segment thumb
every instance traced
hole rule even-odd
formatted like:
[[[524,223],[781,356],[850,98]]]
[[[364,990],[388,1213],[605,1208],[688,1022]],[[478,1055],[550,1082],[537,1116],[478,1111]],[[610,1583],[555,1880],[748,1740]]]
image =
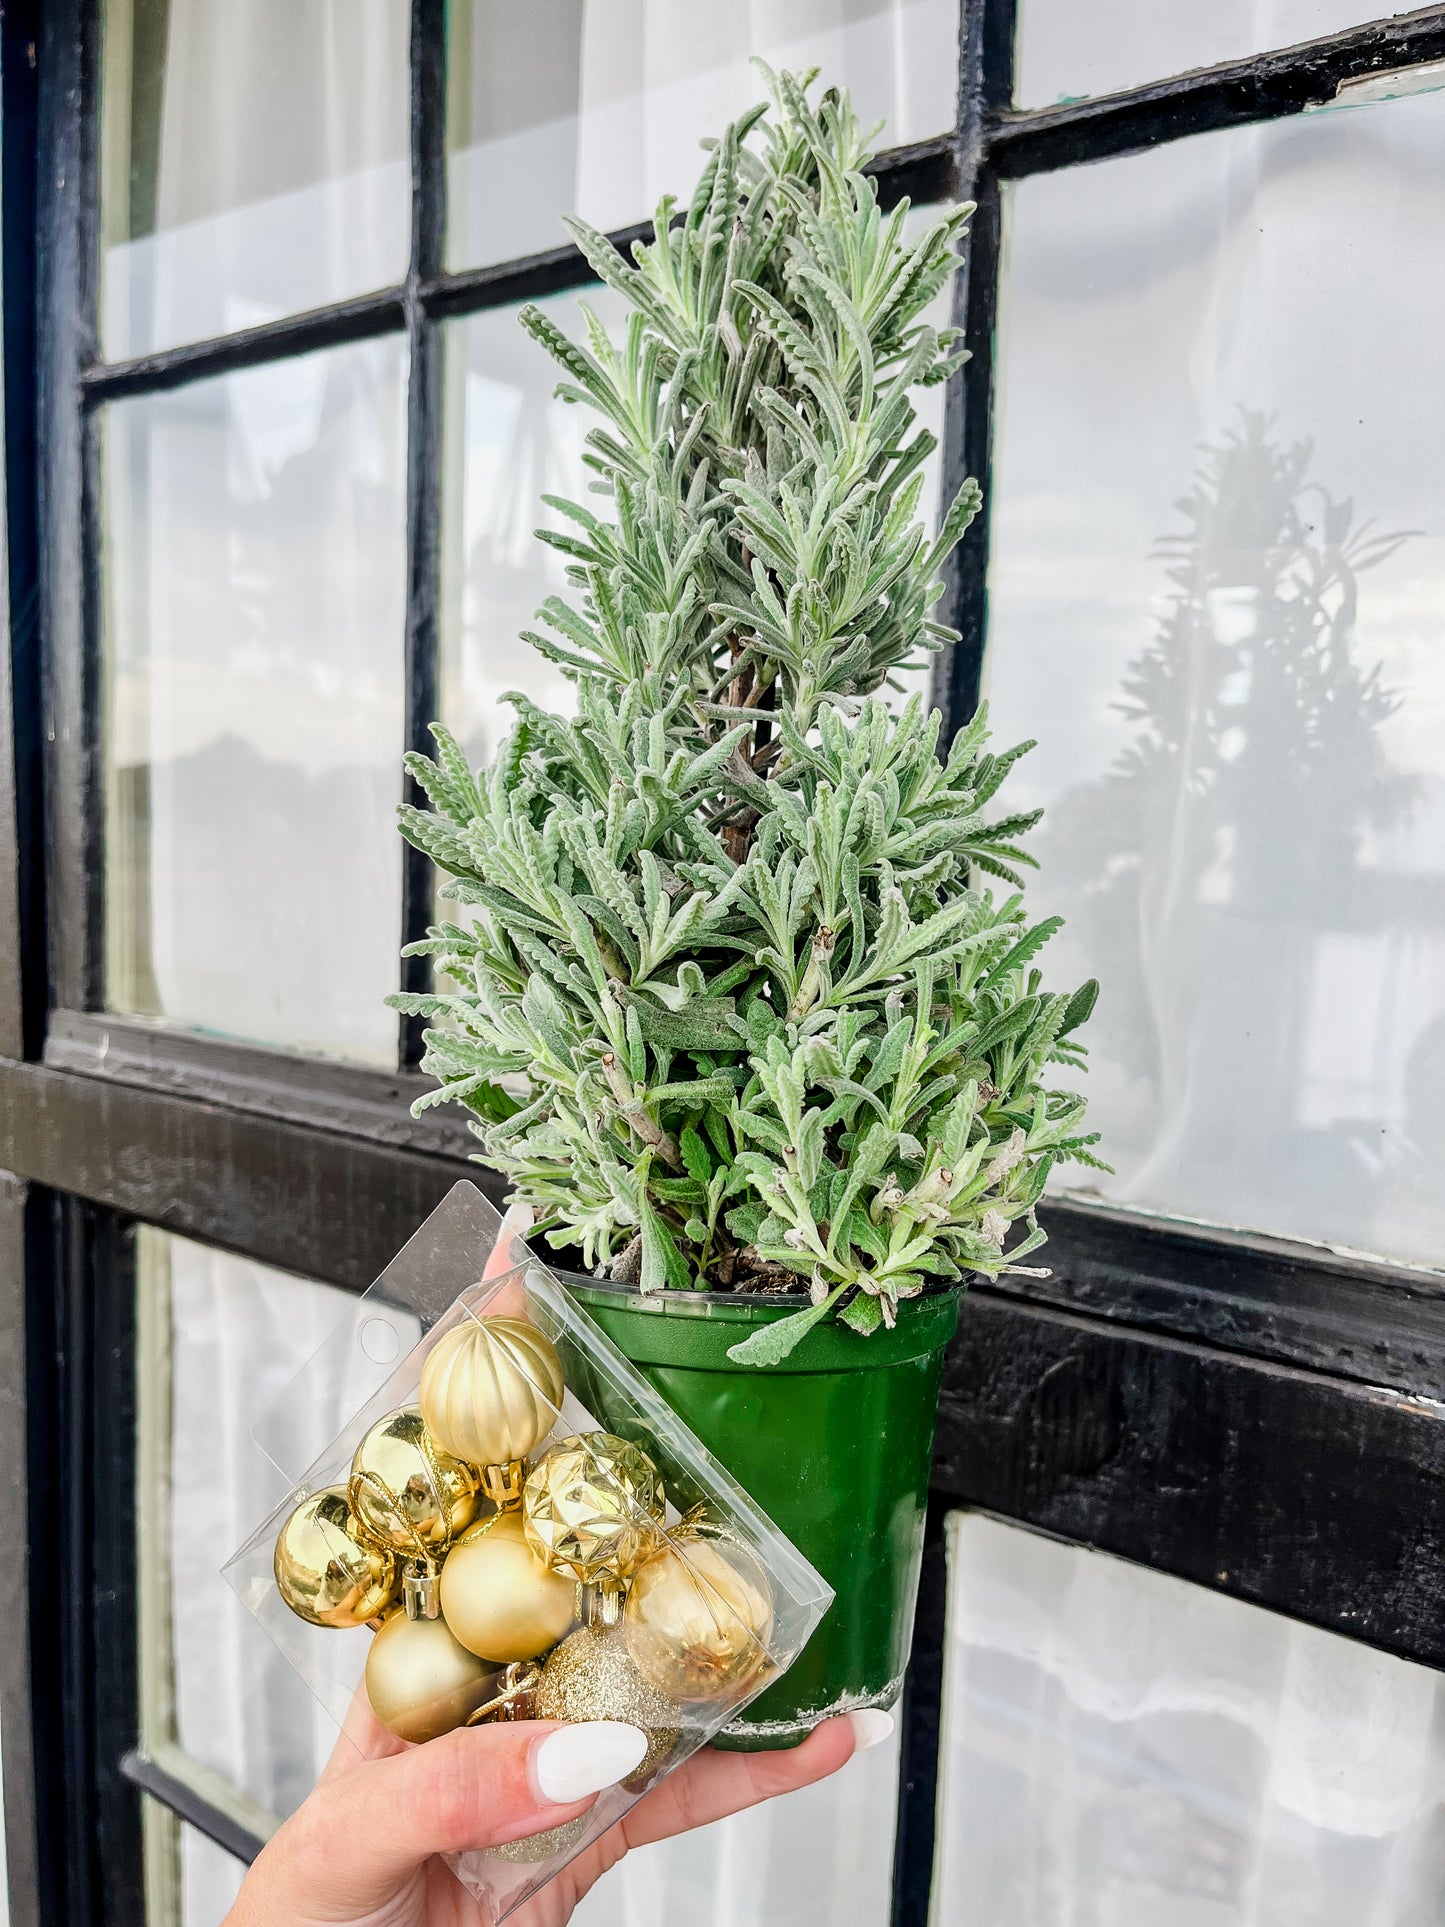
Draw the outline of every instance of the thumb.
[[[402,1891],[429,1857],[504,1843],[564,1823],[589,1809],[600,1790],[632,1772],[646,1755],[647,1737],[631,1724],[603,1721],[574,1724],[526,1722],[465,1728],[388,1758],[363,1761],[321,1783],[257,1858],[230,1921],[232,1927],[274,1922],[345,1923],[369,1914]]]

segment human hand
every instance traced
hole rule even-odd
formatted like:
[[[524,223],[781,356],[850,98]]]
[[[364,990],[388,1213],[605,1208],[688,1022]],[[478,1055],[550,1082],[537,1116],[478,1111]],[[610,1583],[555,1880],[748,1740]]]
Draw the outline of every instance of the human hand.
[[[341,1741],[314,1791],[262,1852],[248,1874],[224,1927],[484,1927],[480,1907],[447,1869],[441,1856],[504,1843],[566,1822],[590,1809],[599,1790],[634,1770],[647,1745],[639,1729],[618,1723],[525,1722],[464,1728],[418,1747],[405,1747],[385,1730],[360,1697]],[[796,1749],[751,1755],[701,1749],[511,1917],[519,1927],[561,1927],[597,1879],[634,1847],[690,1830],[827,1776],[892,1730],[890,1715],[871,1710],[824,1722]]]

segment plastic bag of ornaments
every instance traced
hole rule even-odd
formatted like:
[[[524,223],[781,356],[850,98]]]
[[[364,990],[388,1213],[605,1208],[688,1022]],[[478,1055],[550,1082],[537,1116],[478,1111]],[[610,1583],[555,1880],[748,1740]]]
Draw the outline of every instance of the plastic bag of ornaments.
[[[224,1568],[229,1583],[340,1727],[359,1694],[397,1737],[418,1744],[464,1723],[505,1719],[620,1719],[642,1727],[651,1741],[642,1765],[570,1827],[450,1861],[489,1921],[501,1921],[697,1748],[722,1734],[731,1718],[797,1657],[832,1598],[829,1587],[640,1376],[472,1183],[458,1183],[259,1422],[254,1436],[291,1489]]]

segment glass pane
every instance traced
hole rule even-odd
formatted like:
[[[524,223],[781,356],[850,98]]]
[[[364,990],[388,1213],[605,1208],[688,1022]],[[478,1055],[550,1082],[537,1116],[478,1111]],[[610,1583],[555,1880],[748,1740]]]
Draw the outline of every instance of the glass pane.
[[[1439,1264],[1445,1222],[1445,840],[1445,469],[1439,460],[1439,317],[1445,297],[1445,93],[1203,136],[1141,155],[1021,183],[1012,202],[987,658],[995,723],[1004,740],[1040,739],[1017,773],[1013,807],[1046,804],[1033,906],[1070,920],[1051,950],[1059,980],[1098,975],[1104,991],[1087,1033],[1093,1118],[1118,1174],[1101,1189],[1128,1204]]]
[[[225,1918],[239,1891],[247,1867],[194,1827],[182,1824],[180,1831],[180,1927],[224,1927]],[[147,1927],[155,1927],[155,1922],[147,1921]]]
[[[105,0],[102,154],[101,339],[106,358],[117,359],[256,325],[398,282],[407,270],[410,224],[408,8],[390,0],[251,0]]]
[[[110,1008],[285,1046],[324,1050],[390,1066],[396,1059],[396,1017],[381,1002],[398,980],[401,855],[394,824],[403,745],[405,550],[405,345],[384,338],[113,404],[103,414],[106,509],[107,998]]]
[[[521,690],[546,708],[568,714],[574,708],[572,686],[555,666],[519,638],[546,597],[567,592],[564,558],[534,536],[538,527],[572,528],[540,499],[547,493],[597,505],[582,458],[584,438],[597,418],[584,408],[554,399],[558,371],[548,356],[518,325],[518,308],[504,306],[446,324],[446,391],[440,639],[442,714],[476,766],[487,764],[515,715],[500,699],[507,690]],[[540,302],[558,326],[576,339],[584,332],[579,303],[585,301],[614,334],[624,325],[626,305],[611,289],[595,286]],[[937,385],[914,395],[919,423],[941,441],[945,391]],[[931,521],[937,517],[940,470],[936,451],[926,462],[922,508]],[[952,289],[944,289],[923,316],[934,328],[948,325]],[[930,689],[931,662],[898,678],[905,694]],[[917,233],[938,210],[914,209],[905,232]]]
[[[142,1826],[144,1850],[145,1927],[221,1927],[238,1893],[246,1870],[244,1864],[151,1796],[142,1795]]]
[[[439,630],[442,715],[477,767],[488,762],[515,716],[500,699],[507,690],[520,690],[548,709],[570,714],[574,707],[572,686],[555,666],[520,638],[544,600],[566,588],[564,558],[534,536],[539,527],[562,529],[572,526],[540,500],[547,493],[587,502],[590,473],[582,464],[583,441],[595,418],[582,407],[554,399],[557,367],[519,325],[517,306],[486,310],[446,325],[442,582]],[[619,325],[626,306],[610,289],[595,287],[578,294],[557,295],[541,303],[558,326],[575,338],[583,332],[578,300],[584,300],[609,328]]]
[[[635,1850],[598,1885],[572,1916],[575,1927],[745,1927],[886,1927],[890,1918],[894,1825],[899,1767],[897,1731],[894,1738],[850,1762],[835,1778],[759,1806],[698,1832]]]
[[[1016,101],[1034,107],[1121,91],[1198,68],[1237,60],[1346,29],[1388,15],[1393,9],[1364,0],[1211,0],[1208,5],[1170,4],[1160,0],[1020,0],[1016,45]]]
[[[1143,1568],[969,1515],[950,1519],[949,1621],[933,1927],[1324,1927],[1423,1927],[1437,1918],[1445,1848],[1445,1690],[1437,1673]]]
[[[351,1301],[343,1292],[143,1226],[138,1232],[138,1481],[142,1742],[147,1752],[261,1832],[300,1803],[330,1751],[336,1726],[297,1684],[293,1670],[220,1577],[223,1562],[286,1492],[286,1482],[252,1438],[252,1425],[329,1333]]]
[[[452,0],[448,10],[450,97],[448,112],[449,263],[455,267],[496,262],[562,245],[561,214],[575,212],[606,232],[647,219],[665,191],[686,197],[701,166],[699,142],[762,96],[763,82],[748,60],[757,53],[776,68],[819,67],[829,82],[851,87],[863,123],[886,121],[885,146],[899,145],[950,130],[957,110],[958,0],[769,0],[751,7],[679,7],[666,0],[535,0],[524,9],[503,0]]]

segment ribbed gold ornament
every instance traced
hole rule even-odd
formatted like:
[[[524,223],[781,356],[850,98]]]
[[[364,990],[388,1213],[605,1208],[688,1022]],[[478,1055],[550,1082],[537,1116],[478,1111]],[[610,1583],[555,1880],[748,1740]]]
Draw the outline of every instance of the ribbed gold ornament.
[[[362,1532],[379,1545],[405,1557],[430,1564],[439,1561],[475,1515],[478,1483],[472,1470],[449,1453],[439,1450],[427,1433],[418,1407],[406,1407],[377,1422],[361,1441],[354,1456],[347,1495]]]
[[[372,1641],[364,1673],[367,1696],[378,1719],[401,1739],[419,1743],[439,1736],[466,1723],[472,1714],[495,1696],[502,1675],[459,1644],[442,1619],[414,1619],[397,1610],[384,1622]]]
[[[545,1662],[534,1698],[535,1717],[576,1722],[610,1720],[634,1724],[646,1734],[649,1746],[641,1764],[620,1783],[630,1790],[639,1790],[666,1761],[679,1740],[684,1710],[641,1675],[628,1652],[620,1627],[584,1627],[568,1636]]]
[[[428,1431],[440,1447],[470,1464],[480,1466],[504,1465],[524,1458],[541,1443],[555,1423],[564,1392],[561,1364],[553,1345],[537,1327],[523,1319],[498,1316],[469,1319],[446,1334],[429,1353],[420,1375],[419,1404]]]
[[[622,1583],[655,1546],[665,1504],[662,1483],[654,1463],[640,1447],[609,1433],[598,1431],[566,1439],[551,1448],[533,1467],[524,1486],[523,1509],[528,1542],[543,1562],[588,1584]]]
[[[344,1488],[327,1487],[300,1502],[283,1525],[274,1550],[275,1579],[283,1600],[294,1613],[311,1624],[339,1629],[357,1628],[378,1616],[394,1600],[401,1578],[392,1552],[367,1543],[359,1531]]]
[[[497,1664],[532,1659],[554,1647],[575,1621],[576,1584],[545,1567],[528,1545],[520,1515],[514,1511],[497,1512],[468,1530],[449,1553],[440,1575],[440,1610],[456,1637],[472,1652]]]
[[[768,1663],[766,1644],[774,1625],[771,1589],[764,1569],[749,1549],[729,1534],[684,1528],[674,1544],[661,1546],[635,1572],[623,1607],[622,1624],[629,1653],[643,1677],[661,1691],[681,1701],[713,1701],[738,1694],[759,1676]]]

